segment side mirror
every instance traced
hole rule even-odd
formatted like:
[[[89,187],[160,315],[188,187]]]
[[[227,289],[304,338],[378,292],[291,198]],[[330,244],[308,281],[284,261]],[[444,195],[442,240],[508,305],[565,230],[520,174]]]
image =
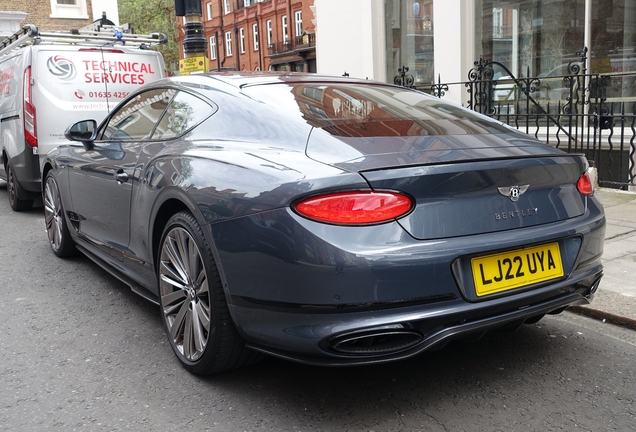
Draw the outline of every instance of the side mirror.
[[[68,128],[65,132],[65,136],[68,140],[72,141],[76,141],[82,143],[87,150],[91,149],[94,143],[97,126],[96,120],[84,120],[75,123]]]

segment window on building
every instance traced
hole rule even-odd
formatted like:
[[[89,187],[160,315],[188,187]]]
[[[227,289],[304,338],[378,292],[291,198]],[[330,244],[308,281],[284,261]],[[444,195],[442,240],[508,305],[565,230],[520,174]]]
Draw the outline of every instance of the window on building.
[[[225,14],[229,14],[231,10],[230,7],[230,0],[224,0],[224,12]]]
[[[386,51],[387,77],[394,77],[400,74],[399,69],[405,66],[409,68],[408,74],[412,76],[415,86],[431,84],[434,80],[434,15],[433,0],[410,1],[394,0],[386,0],[386,46],[390,48]]]
[[[214,60],[215,59],[217,58],[217,51],[216,42],[216,38],[215,36],[211,36],[209,40],[210,52],[210,59]]]
[[[272,24],[271,20],[267,20],[266,22],[267,32],[267,41],[269,47],[270,45],[271,47],[273,38],[272,29]]]
[[[296,11],[295,14],[295,36],[298,37],[302,35],[302,11]]]
[[[493,39],[501,39],[503,36],[503,8],[493,8]]]
[[[245,32],[244,28],[240,28],[239,32],[240,40],[240,49],[241,53],[245,53]]]
[[[84,19],[90,18],[87,12],[86,0],[50,0],[51,11],[50,18],[61,18]]]
[[[584,26],[585,0],[574,0],[570,2],[561,1],[544,3],[540,0],[532,0],[518,4],[509,3],[503,0],[494,0],[489,3],[483,2],[475,3],[475,32],[480,35],[475,40],[474,51],[477,59],[481,56],[485,59],[503,64],[507,70],[498,66],[493,67],[494,80],[503,79],[511,75],[518,77],[529,72],[530,76],[557,76],[566,71],[568,63],[574,59],[574,54],[584,46]],[[559,79],[549,82],[542,79],[542,84],[555,85]]]
[[[255,51],[258,51],[259,49],[259,43],[258,28],[258,24],[253,24],[253,46]]]
[[[251,0],[244,0],[243,4],[245,8],[246,7],[247,7],[251,5]]]
[[[210,2],[209,1],[206,5],[207,16],[207,20],[211,20],[213,16],[212,13],[212,3]]]
[[[288,41],[288,31],[287,16],[285,15],[281,18],[282,23],[283,43],[287,43]]]
[[[225,35],[225,41],[226,55],[228,56],[232,56],[232,37],[231,32],[226,32]]]

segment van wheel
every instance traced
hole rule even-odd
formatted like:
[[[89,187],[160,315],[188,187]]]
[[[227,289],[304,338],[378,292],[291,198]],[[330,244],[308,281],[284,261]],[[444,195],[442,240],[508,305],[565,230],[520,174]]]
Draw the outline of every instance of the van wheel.
[[[196,219],[189,212],[180,212],[170,218],[164,230],[158,252],[157,267],[159,287],[159,296],[162,320],[172,349],[184,367],[192,373],[203,375],[221,372],[249,365],[259,360],[263,355],[246,347],[244,341],[238,333],[231,318],[219,275],[212,252]]]
[[[33,204],[33,200],[23,200],[18,198],[17,184],[16,180],[15,175],[8,159],[6,165],[7,184],[7,188],[9,201],[11,206],[13,210],[18,212],[28,210],[32,208]]]

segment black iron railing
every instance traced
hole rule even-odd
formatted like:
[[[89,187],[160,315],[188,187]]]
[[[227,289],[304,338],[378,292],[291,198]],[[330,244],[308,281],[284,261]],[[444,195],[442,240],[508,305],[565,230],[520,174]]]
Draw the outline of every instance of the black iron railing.
[[[569,152],[584,153],[597,170],[600,186],[628,189],[636,187],[636,72],[597,74],[588,73],[586,69],[587,49],[576,53],[573,60],[564,66],[560,74],[532,77],[527,72],[525,77],[517,78],[500,62],[478,60],[469,74],[468,81],[455,83],[442,83],[440,76],[436,84],[417,88],[441,98],[451,92],[468,92],[467,107],[503,122],[554,146]]]
[[[277,42],[268,46],[268,53],[271,57],[271,55],[281,54],[310,48],[315,47],[315,33],[307,33],[300,36],[294,38],[286,42]]]

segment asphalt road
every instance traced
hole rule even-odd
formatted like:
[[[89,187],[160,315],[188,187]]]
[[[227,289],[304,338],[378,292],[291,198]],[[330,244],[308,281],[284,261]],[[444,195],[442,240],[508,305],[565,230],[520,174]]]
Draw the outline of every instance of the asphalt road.
[[[156,307],[146,302],[86,258],[57,259],[48,247],[41,208],[18,214],[10,210],[4,183],[0,187],[0,279],[1,283],[0,332],[0,431],[59,430],[111,431],[115,430],[310,431],[572,431],[636,431],[636,332],[567,313],[525,327],[514,333],[491,333],[475,343],[458,342],[411,360],[379,366],[350,368],[316,368],[270,358],[253,367],[204,379],[188,374],[177,362],[162,331]]]

